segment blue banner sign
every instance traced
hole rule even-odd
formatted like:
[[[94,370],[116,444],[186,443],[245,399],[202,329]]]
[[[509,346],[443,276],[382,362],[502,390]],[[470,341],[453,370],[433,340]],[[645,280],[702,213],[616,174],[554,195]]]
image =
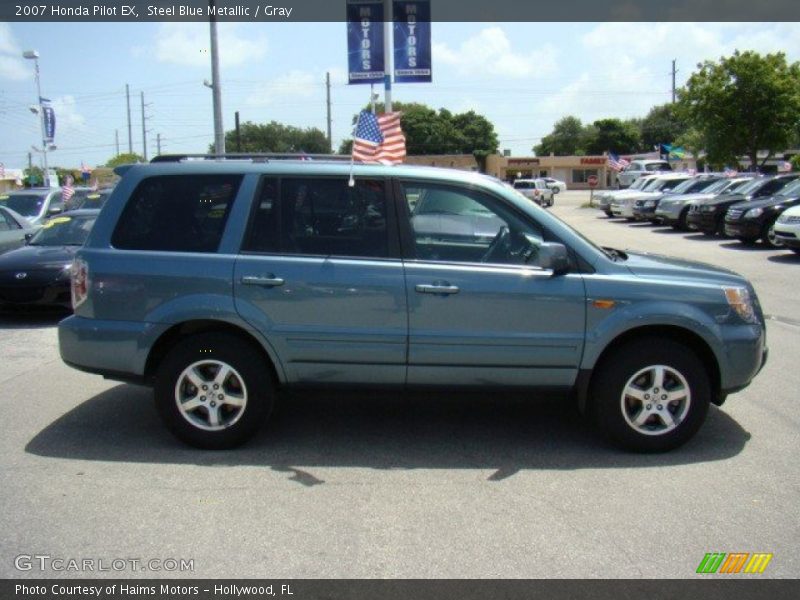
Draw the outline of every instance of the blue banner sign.
[[[380,83],[384,81],[384,40],[383,23],[384,13],[382,0],[347,0],[348,63],[349,79],[349,84]]]
[[[54,110],[49,104],[43,104],[42,105],[44,125],[45,135],[45,143],[53,143],[54,139],[56,122]]]
[[[432,78],[430,4],[430,0],[394,0],[393,4],[394,34],[394,82],[431,82]]]

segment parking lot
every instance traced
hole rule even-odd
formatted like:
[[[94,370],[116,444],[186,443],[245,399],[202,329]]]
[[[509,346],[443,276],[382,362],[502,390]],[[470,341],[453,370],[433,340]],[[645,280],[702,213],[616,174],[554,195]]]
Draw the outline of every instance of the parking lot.
[[[766,552],[774,555],[762,577],[798,577],[800,561],[796,546],[800,531],[800,419],[794,409],[800,384],[800,315],[796,287],[800,255],[615,219],[583,206],[590,195],[584,191],[559,193],[552,211],[598,243],[704,261],[740,272],[753,281],[768,319],[769,362],[751,386],[711,411],[703,430],[685,446],[669,454],[650,456],[627,454],[606,445],[568,406],[550,399],[531,403],[527,398],[377,395],[286,396],[275,418],[243,449],[206,453],[182,446],[160,425],[148,389],[117,383],[70,369],[58,358],[56,315],[0,315],[4,429],[0,447],[0,577],[136,577],[393,578],[692,577],[706,552]],[[135,568],[106,572],[19,570],[14,563],[18,555],[45,555],[67,559],[193,560],[193,572],[153,571]]]

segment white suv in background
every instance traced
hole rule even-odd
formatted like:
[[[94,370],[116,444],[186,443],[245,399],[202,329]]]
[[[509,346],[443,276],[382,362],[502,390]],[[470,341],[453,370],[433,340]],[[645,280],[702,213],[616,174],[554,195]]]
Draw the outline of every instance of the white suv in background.
[[[535,179],[518,179],[513,182],[513,188],[527,198],[535,202],[543,207],[549,207],[554,205],[554,192],[547,184],[545,180],[541,178]]]
[[[790,249],[795,253],[800,254],[800,206],[795,206],[784,211],[778,218],[775,224],[774,229],[775,238],[784,244],[784,246]]]
[[[651,160],[633,160],[629,166],[624,171],[620,172],[617,176],[618,183],[620,188],[626,188],[633,184],[637,179],[643,175],[661,172],[671,172],[672,168],[668,161],[657,159]]]

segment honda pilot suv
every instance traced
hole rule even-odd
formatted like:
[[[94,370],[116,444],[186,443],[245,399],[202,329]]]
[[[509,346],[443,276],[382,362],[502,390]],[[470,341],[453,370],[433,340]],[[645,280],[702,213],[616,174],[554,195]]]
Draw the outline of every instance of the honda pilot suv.
[[[708,265],[600,247],[496,179],[479,174],[427,167],[336,164],[332,161],[274,160],[194,160],[161,156],[158,163],[117,168],[122,176],[72,265],[73,315],[59,324],[60,353],[67,365],[106,377],[153,386],[157,410],[168,428],[183,441],[202,448],[228,448],[248,440],[271,411],[278,390],[306,386],[376,386],[383,388],[515,390],[570,396],[612,441],[634,451],[655,452],[676,448],[699,430],[709,407],[749,384],[766,360],[765,322],[753,286],[739,275]]]

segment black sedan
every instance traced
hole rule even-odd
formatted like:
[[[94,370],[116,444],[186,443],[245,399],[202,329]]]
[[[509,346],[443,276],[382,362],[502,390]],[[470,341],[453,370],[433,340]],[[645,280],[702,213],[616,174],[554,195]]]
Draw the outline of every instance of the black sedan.
[[[37,233],[33,235],[25,246],[0,255],[0,307],[20,306],[52,306],[71,307],[70,278],[70,267],[75,253],[85,242],[98,214],[99,210],[79,210],[49,219]]]
[[[783,188],[790,184],[800,176],[798,173],[793,173],[760,179],[756,179],[742,187],[739,192],[730,194],[722,194],[711,199],[701,202],[692,205],[687,217],[687,222],[690,228],[699,230],[706,235],[713,236],[719,233],[724,236],[724,220],[726,212],[732,205],[742,202],[746,202],[761,198],[765,198],[780,193]]]
[[[725,234],[738,239],[745,244],[752,244],[761,239],[766,246],[773,248],[779,247],[783,244],[775,238],[774,229],[775,222],[782,212],[790,207],[800,204],[800,179],[788,185],[774,196],[752,201],[735,204],[728,209],[725,218]]]

